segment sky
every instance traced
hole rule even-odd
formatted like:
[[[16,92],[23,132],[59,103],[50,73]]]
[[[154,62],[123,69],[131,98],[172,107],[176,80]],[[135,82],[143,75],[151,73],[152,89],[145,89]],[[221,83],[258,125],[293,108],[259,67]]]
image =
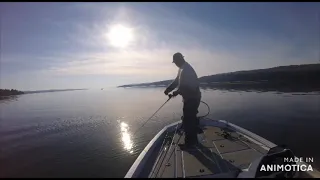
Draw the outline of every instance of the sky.
[[[256,3],[242,2],[238,3],[206,2],[197,3],[193,2],[186,3],[134,2],[129,3],[113,2],[44,2],[6,3],[0,2],[0,88],[11,88],[21,90],[33,90],[79,88],[106,88],[125,84],[149,82],[171,79],[176,77],[178,69],[172,62],[172,55],[177,52],[181,52],[196,71],[199,77],[209,75],[234,71],[267,68],[286,65],[320,63],[320,3]]]

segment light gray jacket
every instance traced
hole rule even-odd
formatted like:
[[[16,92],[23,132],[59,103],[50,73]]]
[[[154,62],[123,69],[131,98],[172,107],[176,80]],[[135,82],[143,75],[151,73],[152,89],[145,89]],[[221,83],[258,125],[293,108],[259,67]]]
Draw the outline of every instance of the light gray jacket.
[[[185,99],[194,98],[200,98],[201,96],[198,77],[195,71],[189,63],[185,62],[182,66],[183,67],[179,68],[178,74],[174,81],[169,85],[167,89],[173,90],[174,89],[178,86],[178,90],[182,96],[185,101]]]

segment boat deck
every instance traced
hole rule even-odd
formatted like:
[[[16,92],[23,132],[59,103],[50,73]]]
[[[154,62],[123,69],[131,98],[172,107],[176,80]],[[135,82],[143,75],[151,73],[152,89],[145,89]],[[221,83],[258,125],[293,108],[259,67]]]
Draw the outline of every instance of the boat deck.
[[[146,168],[148,178],[169,178],[180,177],[184,178],[191,177],[200,177],[211,176],[215,174],[225,174],[228,178],[232,172],[237,173],[240,169],[244,169],[248,168],[251,162],[267,153],[268,148],[265,148],[240,134],[229,129],[223,129],[218,127],[206,126],[203,129],[202,139],[198,146],[185,150],[181,150],[177,144],[184,143],[184,132],[177,133],[173,132],[167,135],[163,142],[162,146],[156,150],[152,161],[148,162],[149,168]]]

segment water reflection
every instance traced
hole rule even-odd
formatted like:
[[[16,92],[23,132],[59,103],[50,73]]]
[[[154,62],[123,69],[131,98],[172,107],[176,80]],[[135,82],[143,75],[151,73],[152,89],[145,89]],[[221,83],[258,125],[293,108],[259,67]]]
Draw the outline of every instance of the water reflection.
[[[9,103],[13,101],[17,101],[18,100],[18,96],[16,95],[12,95],[10,96],[0,96],[0,103]]]
[[[131,138],[129,132],[129,128],[128,124],[124,123],[126,122],[121,122],[120,125],[122,137],[122,142],[123,140],[124,147],[128,152],[133,153],[132,147],[133,149],[133,142],[132,144]]]

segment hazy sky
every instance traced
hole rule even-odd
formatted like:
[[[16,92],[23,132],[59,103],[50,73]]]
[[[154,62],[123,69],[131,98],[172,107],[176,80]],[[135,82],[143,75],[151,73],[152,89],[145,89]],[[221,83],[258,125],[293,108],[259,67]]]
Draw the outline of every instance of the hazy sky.
[[[175,78],[178,69],[172,62],[172,54],[180,51],[195,69],[199,77],[219,73],[241,70],[246,70],[296,64],[319,63],[320,50],[320,3],[309,3],[137,3],[66,3],[46,3],[0,3],[1,31],[1,42],[0,51],[1,65],[0,88],[14,88],[22,90],[56,89],[65,88],[99,88],[132,83],[156,81]]]

